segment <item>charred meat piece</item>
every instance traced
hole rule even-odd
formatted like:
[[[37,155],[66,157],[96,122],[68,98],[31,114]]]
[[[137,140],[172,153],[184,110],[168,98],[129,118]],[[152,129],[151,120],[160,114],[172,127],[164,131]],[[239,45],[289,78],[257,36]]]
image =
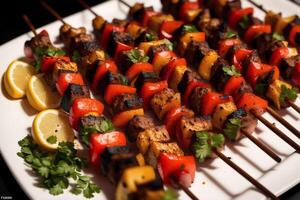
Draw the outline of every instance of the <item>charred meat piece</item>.
[[[189,104],[192,109],[196,114],[200,114],[201,112],[201,108],[203,104],[201,102],[202,98],[206,93],[210,91],[210,89],[208,88],[196,87],[192,93],[191,97],[190,98],[190,104]]]
[[[154,57],[155,54],[159,52],[165,51],[169,51],[169,49],[166,44],[158,44],[160,45],[155,45],[150,47],[148,51],[148,55],[150,58],[150,63]]]
[[[79,52],[80,56],[85,56],[91,53],[96,50],[99,50],[100,48],[100,47],[97,41],[93,40],[81,40],[76,43],[76,50]],[[78,40],[81,38],[77,38]]]
[[[286,47],[286,46],[283,41],[275,40],[274,40],[270,42],[266,45],[264,53],[265,55],[266,61],[269,62],[272,55],[275,50],[281,47]]]
[[[154,126],[155,126],[155,124],[152,118],[144,115],[136,115],[129,121],[126,133],[132,141],[135,141],[139,133],[145,131],[145,130],[150,128]]]
[[[99,49],[94,49],[96,50],[92,51],[85,56],[83,57],[81,57],[80,63],[83,69],[82,68],[82,73],[86,74],[86,71],[88,67],[89,66],[95,63],[99,60],[100,60],[104,61],[105,59],[105,54],[103,50]]]
[[[88,146],[89,144],[89,134],[92,133],[103,133],[108,132],[114,130],[112,122],[104,116],[98,116],[91,114],[90,114],[80,117],[79,122],[79,127],[78,132],[81,139],[84,144]]]
[[[244,82],[237,90],[233,96],[237,99],[238,99],[245,93],[253,93],[253,89],[252,88],[249,84]]]
[[[300,62],[300,55],[295,55],[297,56],[288,57],[290,58],[285,58],[281,59],[281,62],[279,64],[280,70],[280,74],[286,79],[290,79],[293,74],[294,68],[296,64]]]
[[[41,32],[29,40],[26,41],[24,45],[24,51],[26,56],[30,58],[32,58],[36,54],[36,50],[37,48],[46,49],[51,48],[55,49],[55,48],[52,44],[50,40],[49,36],[47,32]]]
[[[180,107],[181,103],[180,93],[175,93],[172,89],[168,88],[166,88],[155,94],[154,95],[151,100],[150,105],[151,103],[151,107],[156,115],[160,120],[162,120],[166,113],[173,108],[178,107]]]
[[[97,36],[99,36],[99,34],[104,26],[106,22],[106,20],[102,17],[97,15],[92,21],[93,29]]]
[[[139,92],[142,87],[144,83],[149,82],[157,82],[161,80],[159,76],[154,72],[140,72],[135,82],[135,87],[137,88],[137,92],[138,90]]]
[[[171,154],[179,156],[183,156],[184,154],[184,153],[180,148],[177,143],[166,143],[156,142],[152,142],[147,153],[145,157],[148,164],[152,165],[155,169],[157,165],[157,160],[160,154],[163,153]]]
[[[74,100],[78,98],[90,98],[90,93],[88,87],[84,85],[70,84],[66,90],[62,98],[62,100],[60,106],[64,111],[69,112],[70,108],[72,105]]]
[[[70,42],[70,46],[68,46],[69,51],[72,52],[74,48],[75,49],[78,51],[79,51],[80,55],[84,56],[88,53],[86,53],[81,50],[83,45],[85,44],[83,43],[90,43],[94,40],[93,39],[92,35],[88,34],[84,34],[86,33],[82,34],[81,34],[72,38],[71,38]]]
[[[227,1],[227,2],[224,7],[223,10],[223,16],[226,20],[228,18],[230,13],[233,11],[238,10],[242,8],[241,1],[239,0],[235,0],[231,1]]]
[[[124,19],[119,19],[115,18],[112,20],[112,24],[116,26],[122,27],[126,27],[127,23],[128,25],[128,20]]]
[[[265,57],[265,52],[269,43],[272,41],[272,35],[268,34],[261,34],[259,35],[252,40],[251,45],[254,49],[257,49],[258,53],[262,60],[268,62],[266,56]]]
[[[186,59],[189,65],[190,65],[197,69],[200,63],[204,57],[204,56],[208,54],[211,50],[206,42],[203,42],[191,41],[188,45],[184,54],[184,56]]]
[[[211,48],[216,49],[217,49],[219,45],[219,41],[226,39],[227,39],[227,35],[228,31],[230,31],[227,25],[219,19],[214,18],[212,19],[211,19],[209,23],[207,23],[203,30],[205,33],[207,37],[207,40],[210,45]]]
[[[187,87],[191,81],[196,80],[201,80],[200,75],[199,77],[198,73],[187,70],[184,73],[182,78],[177,87],[178,91],[183,94],[186,90]]]
[[[117,183],[120,177],[122,176],[123,170],[129,167],[136,166],[138,165],[136,158],[134,153],[130,152],[130,148],[127,146],[118,146],[114,147],[107,147],[101,155],[101,168],[102,174],[107,175],[109,179],[112,183]]]
[[[104,76],[102,81],[100,83],[99,88],[102,88],[103,90],[104,91],[108,85],[112,84],[116,84],[127,85],[128,83],[128,81],[126,77],[119,73],[115,73],[108,71]]]
[[[109,48],[107,50],[109,54],[113,56],[114,54],[118,43],[121,43],[126,45],[133,46],[134,44],[134,39],[129,33],[117,31],[112,31],[112,32],[108,45]]]
[[[70,26],[70,25],[65,24],[61,26],[60,30],[60,34],[59,36],[61,40],[65,45],[68,49],[72,50],[72,44],[74,44],[74,38],[75,38],[81,35],[86,35],[87,30],[83,27],[75,28]]]
[[[234,45],[231,47],[229,49],[226,53],[224,57],[225,57],[225,59],[230,61],[231,63],[233,60],[233,59],[235,52],[239,49],[247,48],[245,44],[244,43],[239,45]]]
[[[228,62],[221,58],[219,58],[215,63],[212,68],[212,73],[211,82],[215,87],[217,91],[222,91],[225,85],[230,78],[232,76],[230,75],[226,72],[225,68],[229,68]]]
[[[161,143],[168,142],[170,139],[170,137],[167,130],[164,125],[162,126],[157,126],[149,128],[144,131],[139,133],[137,139],[137,146],[139,150],[142,154],[145,154],[148,150],[149,147],[152,142],[163,142]]]
[[[133,109],[142,108],[143,106],[143,99],[137,96],[139,95],[136,94],[122,94],[118,96],[117,96],[113,102],[112,107],[111,106],[113,114],[116,114],[125,111]]]
[[[261,59],[260,58],[257,51],[255,50],[254,50],[243,60],[242,64],[244,73],[245,72],[247,72],[248,67],[250,63],[254,62],[261,63]]]
[[[144,7],[144,4],[140,3],[136,3],[130,8],[129,12],[128,17],[130,20],[141,21],[142,18],[145,11],[154,11],[153,7],[152,6],[150,7]]]
[[[210,10],[206,8],[206,9],[203,10],[197,17],[194,22],[194,24],[196,24],[198,29],[201,30],[203,30],[207,23],[209,23],[209,22],[211,19]]]
[[[92,83],[93,81],[93,79],[97,70],[97,69],[103,62],[103,60],[101,59],[96,60],[94,63],[93,63],[89,65],[86,66],[85,77],[89,83]]]
[[[258,79],[256,81],[256,85],[254,90],[256,94],[263,96],[265,95],[266,91],[267,91],[269,86],[273,81],[274,74],[275,72],[273,68],[271,71],[267,72],[264,74],[258,77]]]
[[[69,62],[62,60],[58,60],[60,61],[55,62],[52,73],[53,81],[56,82],[58,78],[61,75],[59,74],[66,73],[76,73],[78,72],[78,68],[76,63],[74,62]]]

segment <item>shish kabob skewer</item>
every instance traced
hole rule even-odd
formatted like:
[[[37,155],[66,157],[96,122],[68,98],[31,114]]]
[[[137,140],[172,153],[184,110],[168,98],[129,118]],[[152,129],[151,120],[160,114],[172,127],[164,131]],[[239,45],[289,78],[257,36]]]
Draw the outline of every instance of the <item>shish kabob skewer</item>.
[[[198,199],[186,186],[179,181],[178,180],[176,176],[170,176],[170,180],[174,183],[176,183],[175,185],[184,191],[191,199],[196,200]],[[60,15],[47,4],[46,3],[42,3],[43,6],[52,14],[58,18],[56,19],[58,19],[65,25],[67,24]]]
[[[280,162],[281,159],[269,148],[263,143],[261,142],[256,138],[248,132],[243,130],[241,130],[243,134],[247,137],[260,148],[272,158],[276,161],[279,162]],[[99,17],[99,16],[95,14],[94,10],[93,12],[92,10],[86,3],[81,1],[81,0],[79,0],[79,1],[83,6],[89,10],[91,10],[92,12],[95,16],[95,17]]]
[[[267,195],[272,198],[276,199],[278,198],[263,186],[259,183],[253,178],[243,170],[236,165],[237,164],[231,163],[233,162],[229,160],[229,159],[218,150],[215,149],[217,155],[224,155],[221,158],[223,160],[228,164],[238,171],[239,172],[252,183],[259,188]]]
[[[289,144],[297,151],[299,151],[299,145],[297,144],[283,133],[282,131],[277,128],[272,124],[266,120],[261,116],[257,116],[258,119],[262,122],[270,129],[275,132],[278,136]],[[256,113],[253,114],[257,115]]]
[[[118,145],[114,147],[111,144],[108,148],[107,146],[103,154],[106,154],[102,157],[105,157],[104,160],[108,158],[109,155],[113,156],[113,155],[117,153],[119,158],[120,158],[118,163],[118,159],[114,159],[115,165],[119,164],[124,168],[121,169],[119,166],[118,170],[122,170],[126,172],[129,173],[138,173],[140,174],[136,176],[142,175],[141,172],[147,173],[143,175],[144,179],[143,183],[139,182],[140,185],[143,185],[144,189],[143,190],[147,189],[147,184],[155,184],[157,189],[158,188],[160,189],[151,190],[151,185],[149,190],[154,194],[160,196],[164,194],[162,191],[163,191],[161,180],[156,178],[152,179],[158,174],[154,174],[154,170],[149,166],[145,166],[144,167],[142,159],[140,162],[136,157],[135,159],[135,154],[131,153],[124,142],[117,144],[114,145]],[[25,14],[23,17],[25,21],[28,25],[36,37],[39,37],[33,25],[29,19]],[[192,193],[180,183],[177,183],[178,186],[183,188],[188,192]],[[81,98],[81,96],[75,96],[80,94],[78,94],[77,92],[77,94],[73,94],[73,99],[77,98]],[[128,164],[125,167],[123,162],[122,164],[122,155],[124,157],[124,161]],[[90,114],[84,116],[79,119],[81,121],[83,117],[84,118],[88,119]],[[107,118],[103,118],[105,123],[106,123]],[[111,132],[106,132],[108,133],[103,133],[103,135],[108,134]],[[71,83],[68,87],[71,87],[71,85],[76,85]],[[80,85],[77,85],[77,89],[79,89]],[[198,198],[191,198],[196,200]],[[94,113],[90,115],[94,115],[96,113]],[[66,111],[64,106],[63,109]],[[82,86],[82,88],[86,86]],[[119,145],[123,145],[121,146],[117,146]],[[119,176],[116,177],[119,178]],[[120,194],[123,195],[125,194]]]

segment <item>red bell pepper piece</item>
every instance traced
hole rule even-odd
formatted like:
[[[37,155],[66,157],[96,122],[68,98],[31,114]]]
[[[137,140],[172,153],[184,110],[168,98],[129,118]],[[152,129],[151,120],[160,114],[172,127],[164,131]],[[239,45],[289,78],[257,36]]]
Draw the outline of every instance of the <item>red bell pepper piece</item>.
[[[158,12],[152,11],[144,11],[144,13],[142,19],[142,24],[144,27],[148,26],[149,21],[152,16],[159,14]]]
[[[162,78],[165,80],[169,81],[169,78],[173,76],[172,75],[174,71],[175,67],[180,66],[187,66],[187,62],[186,62],[185,58],[176,58],[172,60],[164,67],[164,68],[162,72]]]
[[[110,105],[114,102],[113,101],[118,95],[127,93],[128,94],[132,94],[136,93],[136,88],[130,86],[117,84],[111,84],[109,85],[108,85],[105,91],[105,93],[104,98],[106,102]]]
[[[226,39],[222,41],[219,44],[219,52],[220,56],[225,56],[228,51],[233,45],[237,45],[241,44],[241,43],[240,39]]]
[[[295,42],[296,34],[299,33],[300,33],[300,25],[295,25],[295,27],[294,25],[290,31],[289,36],[288,40],[289,38],[289,43],[290,41],[292,45],[296,46],[296,40]]]
[[[229,95],[234,95],[235,92],[239,89],[242,84],[246,82],[244,78],[241,76],[232,76],[227,82],[224,87],[224,94]]]
[[[258,34],[266,33],[267,34],[271,33],[272,29],[271,31],[271,25],[267,24],[261,24],[259,25],[253,25],[248,28],[245,34],[245,39],[246,43],[250,43]]]
[[[144,62],[140,62],[142,63],[136,63],[131,66],[127,71],[126,74],[126,76],[130,82],[132,80],[141,72],[153,72],[153,65],[149,64],[151,63]]]
[[[181,20],[186,21],[187,21],[187,12],[191,10],[199,9],[199,4],[197,2],[193,2],[185,1],[181,6],[179,12],[179,16]]]
[[[159,173],[162,178],[164,183],[168,184],[172,183],[170,181],[170,176],[175,176],[178,180],[178,181],[182,183],[187,187],[189,187],[194,180],[195,176],[196,166],[195,158],[192,156],[185,156],[169,155],[165,153],[161,153],[158,160],[158,169]]]
[[[252,93],[244,93],[240,98],[238,102],[237,103],[237,107],[240,108],[244,108],[248,113],[250,110],[254,110],[256,113],[261,114],[265,111],[268,106],[268,102],[265,100],[259,97]]]
[[[117,42],[117,44],[114,55],[114,59],[117,60],[119,57],[120,53],[124,52],[122,51],[127,51],[133,49],[133,47],[129,45],[123,44],[124,43]]]
[[[167,81],[160,81],[158,82],[148,82],[144,83],[140,92],[140,96],[142,97],[144,102],[144,106],[147,108],[153,95],[168,87],[168,85]]]
[[[111,34],[113,30],[118,31],[124,32],[122,31],[124,31],[124,27],[120,27],[112,24],[110,23],[106,23],[103,30],[102,35],[101,33],[100,43],[103,48],[106,49],[108,43],[110,39]]]
[[[90,161],[94,167],[99,165],[100,158],[101,153],[102,154],[106,147],[123,146],[127,145],[126,144],[126,137],[124,133],[117,131],[112,131],[114,132],[110,132],[102,134],[92,133],[90,136],[90,142],[89,155]]]
[[[58,56],[52,57],[48,56],[44,56],[42,59],[41,67],[41,71],[43,72],[47,72],[52,70],[54,65],[58,60],[62,60],[68,62],[70,62],[70,58],[66,56]]]
[[[255,87],[257,79],[262,75],[271,71],[272,70],[276,71],[275,72],[273,78],[274,80],[279,78],[278,74],[279,76],[278,68],[275,66],[273,66],[265,64],[255,62],[251,62],[248,67],[246,74],[246,76],[248,80],[253,87]]]
[[[92,89],[95,90],[96,90],[99,83],[102,79],[106,73],[106,72],[110,71],[111,72],[117,72],[117,67],[114,61],[112,60],[105,60],[104,62],[100,63],[100,64],[97,69],[93,79],[92,85]]]
[[[300,90],[300,63],[297,63],[295,66],[295,68],[292,76],[292,80],[293,84],[299,88]]]
[[[241,73],[242,71],[242,67],[241,62],[251,53],[252,53],[253,50],[243,49],[239,49],[237,50],[236,50],[233,57],[233,61],[232,61],[238,71],[239,70]]]
[[[190,82],[185,90],[183,97],[183,101],[184,105],[188,105],[189,102],[188,102],[191,95],[193,91],[196,87],[209,88],[210,88],[210,85],[207,83],[193,79],[191,82],[190,80]]]
[[[78,127],[78,122],[79,118],[89,113],[92,113],[100,115],[102,114],[104,108],[103,104],[99,101],[95,99],[87,98],[79,98],[75,99],[70,110],[69,119],[71,125],[76,131]]]
[[[187,109],[183,106],[181,107],[177,107],[170,110],[166,115],[164,119],[164,123],[168,132],[171,135],[169,136],[174,136],[175,134],[175,127],[178,121],[179,120],[180,120],[182,116],[193,117],[194,115],[195,114],[191,111]]]
[[[84,85],[84,82],[82,77],[80,73],[62,73],[58,78],[57,82],[56,83],[56,87],[60,95],[63,96],[63,95],[65,91],[69,85],[69,84],[73,84]]]
[[[228,102],[233,101],[232,97],[227,95],[219,94],[221,93],[212,92],[208,92],[202,97],[202,101],[201,102],[203,106],[202,107],[202,115],[212,115],[214,111],[216,106],[222,103],[224,103]]]
[[[271,66],[272,65],[278,65],[282,59],[288,56],[289,52],[288,47],[280,47],[278,48],[273,52],[269,62]]]
[[[255,10],[251,7],[247,8],[245,8],[237,10],[232,11],[229,16],[228,23],[230,27],[234,28],[236,27],[238,23],[243,17],[244,16],[252,15],[254,11]]]
[[[174,20],[175,21],[164,21],[160,27],[160,29],[159,34],[160,32],[160,38],[161,38],[164,39],[162,38],[172,39],[173,36],[172,35],[183,23],[182,21],[178,21]]]

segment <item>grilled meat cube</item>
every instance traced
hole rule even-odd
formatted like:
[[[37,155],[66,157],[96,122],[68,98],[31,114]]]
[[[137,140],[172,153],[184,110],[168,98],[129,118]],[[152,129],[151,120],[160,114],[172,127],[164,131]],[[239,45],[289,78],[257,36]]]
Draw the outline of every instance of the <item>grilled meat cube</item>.
[[[170,21],[174,20],[173,16],[169,14],[163,13],[165,14],[159,13],[158,14],[151,16],[148,23],[148,27],[156,32],[159,32],[160,27],[163,22],[166,21]]]
[[[178,17],[178,10],[180,10],[181,1],[177,0],[161,0],[162,8],[164,12],[172,14],[174,17],[175,15],[177,19]]]
[[[175,93],[172,89],[168,88],[166,88],[155,94],[154,95],[151,100],[150,105],[151,103],[151,107],[156,115],[161,121],[167,112],[173,108],[178,107],[182,104],[181,103],[180,93]]]
[[[185,57],[189,65],[193,66],[194,68],[198,69],[198,67],[200,63],[204,57],[204,56],[208,54],[211,50],[206,42],[203,42],[191,41],[188,45],[184,53],[184,57]]]
[[[157,33],[152,30],[148,29],[147,29],[143,31],[135,38],[135,46],[139,46],[138,45],[143,42],[147,42],[154,41],[159,39],[157,35]]]
[[[223,9],[223,13],[222,13],[224,18],[226,19],[230,16],[229,15],[231,12],[242,8],[241,1],[239,0],[234,0],[232,1],[227,1]]]
[[[139,133],[145,131],[145,130],[150,128],[154,126],[155,126],[155,124],[152,118],[147,116],[143,115],[142,116],[136,115],[129,121],[126,133],[132,141],[135,141]]]
[[[191,118],[189,117],[184,116],[180,119],[179,123],[180,123],[179,127],[180,127],[182,135],[182,145],[183,143],[185,147],[189,147],[190,145],[191,139],[193,135],[197,132],[202,131],[207,131],[212,130],[213,126],[212,125],[212,120],[208,117],[193,117]]]
[[[55,61],[52,73],[53,81],[56,82],[60,74],[65,73],[74,73],[78,72],[77,64],[74,62],[69,62],[62,60],[60,60],[56,62]]]
[[[152,6],[150,7],[144,7],[144,4],[140,3],[136,3],[130,8],[128,16],[128,19],[137,21],[141,21],[142,18],[145,11],[154,11],[153,7]]]
[[[131,46],[135,45],[134,44],[134,39],[129,33],[117,31],[112,31],[111,37],[110,37],[108,45],[109,48],[107,50],[109,54],[113,56],[115,52],[117,45],[117,43],[120,43],[125,44]]]
[[[254,89],[256,94],[263,96],[268,89],[270,84],[273,82],[274,73],[275,73],[274,69],[272,69],[272,70],[258,77],[258,79],[256,81],[256,87]]]
[[[93,79],[97,70],[97,69],[103,62],[103,60],[99,59],[97,60],[93,63],[89,65],[86,66],[85,74],[84,76],[90,84],[93,82]]]
[[[153,59],[155,54],[156,53],[164,51],[169,51],[169,49],[166,44],[158,44],[160,45],[155,45],[150,47],[148,51],[148,55],[150,59],[150,63]]]
[[[124,19],[119,19],[115,18],[112,20],[112,24],[120,27],[126,27],[127,23],[128,25],[128,20]]]
[[[243,83],[238,89],[233,96],[235,96],[236,99],[240,99],[238,98],[240,97],[245,93],[253,93],[253,90],[251,86],[247,83]]]
[[[133,50],[124,51],[121,53],[118,59],[118,65],[122,73],[126,73],[129,68],[134,64],[137,62],[137,57],[144,57],[145,55],[144,51],[139,49],[131,49]]]
[[[169,80],[168,85],[169,83],[169,87],[173,89],[174,91],[178,91],[178,85],[182,78],[184,74],[187,70],[190,70],[185,66],[176,66],[172,75],[171,80]]]
[[[72,53],[73,49],[74,49],[78,50],[81,56],[84,56],[88,53],[82,52],[81,48],[82,49],[83,49],[82,46],[86,44],[83,43],[88,43],[88,44],[93,42],[93,38],[91,34],[87,34],[83,33],[85,34],[81,34],[75,37],[71,38],[71,43],[69,47],[68,46],[69,51],[71,51]],[[97,44],[96,42],[95,44]]]
[[[162,126],[157,126],[149,128],[144,131],[139,133],[137,139],[137,146],[139,150],[142,154],[145,154],[147,151],[149,147],[152,142],[168,142],[170,139],[170,137],[167,130],[164,125]]]
[[[85,56],[83,57],[81,57],[81,63],[82,69],[83,67],[82,73],[85,74],[87,73],[87,68],[89,68],[89,66],[95,63],[100,60],[104,61],[105,59],[105,54],[103,50],[99,49],[96,50],[91,52]]]
[[[243,60],[242,64],[244,73],[245,72],[247,72],[247,69],[250,63],[252,62],[256,62],[261,63],[261,60],[259,56],[257,51],[255,50],[254,50]]]
[[[77,48],[76,48],[78,51],[80,55],[81,56],[85,56],[93,52],[94,51],[99,50],[100,48],[100,47],[97,41],[93,40],[81,40],[77,42]],[[79,37],[78,40],[80,39]]]
[[[243,43],[239,45],[234,45],[231,47],[229,49],[226,53],[224,57],[225,57],[225,59],[230,61],[231,63],[233,60],[233,59],[235,52],[239,49],[247,48],[246,44],[244,43]]]
[[[143,99],[138,97],[138,95],[136,94],[121,94],[115,98],[111,107],[113,114],[116,114],[125,111],[133,109],[142,108],[143,106]]]
[[[300,55],[295,55],[297,56],[293,56],[288,58],[283,58],[279,64],[280,70],[280,74],[286,79],[290,79],[293,74],[295,65],[300,62]]]
[[[60,29],[60,33],[59,37],[63,43],[64,43],[67,48],[71,50],[73,48],[72,45],[74,38],[78,37],[80,35],[85,35],[87,31],[86,30],[84,27],[75,28],[70,26],[71,25],[65,24],[63,25],[62,25]]]
[[[222,39],[227,39],[227,33],[229,30],[228,26],[223,22],[219,19],[213,18],[207,23],[205,25],[202,30],[206,34],[208,43],[209,43],[211,48],[213,49],[217,49],[219,45],[219,41],[224,40]]]
[[[119,73],[115,73],[108,71],[104,76],[102,82],[101,80],[99,87],[97,88],[101,88],[104,91],[108,85],[112,84],[116,84],[127,85],[128,83],[128,81],[126,77]]]
[[[266,61],[269,62],[274,51],[279,48],[282,47],[286,47],[285,43],[282,41],[276,40],[272,40],[274,41],[270,41],[266,46],[264,52]]]
[[[268,62],[266,57],[265,52],[269,43],[271,43],[272,39],[272,35],[268,34],[260,34],[251,41],[251,45],[255,50],[256,48],[259,55],[263,61]]]
[[[89,144],[89,134],[93,132],[103,133],[108,132],[114,130],[113,126],[111,121],[104,116],[103,115],[99,116],[93,114],[90,114],[80,117],[79,122],[79,127],[78,132],[79,136],[84,144],[88,146]]]
[[[88,87],[84,85],[70,84],[69,85],[64,94],[62,98],[62,100],[60,106],[64,111],[69,112],[70,108],[73,103],[74,100],[78,98],[90,98],[90,93]]]
[[[105,23],[106,23],[106,20],[102,17],[97,15],[92,21],[93,29],[97,36],[99,32],[100,33],[102,29],[103,28]]]
[[[149,82],[157,82],[161,80],[158,75],[154,72],[140,72],[135,82],[135,87],[137,88],[137,92],[138,90],[139,92],[142,87],[144,83]]]
[[[228,68],[229,66],[227,62],[227,61],[222,58],[218,58],[218,59],[214,64],[212,68],[212,74],[210,82],[214,85],[217,91],[222,91],[225,85],[230,78],[231,77],[224,69],[224,68]]]
[[[152,165],[155,169],[157,165],[157,160],[160,154],[163,153],[171,154],[179,156],[183,156],[184,154],[184,153],[180,148],[177,143],[174,142],[170,143],[152,142],[145,157],[148,164]]]
[[[182,78],[177,87],[178,91],[183,94],[186,90],[187,87],[191,81],[196,80],[201,80],[200,75],[199,77],[198,73],[190,71],[191,70],[186,70],[184,73]]]
[[[203,104],[201,102],[202,98],[206,93],[210,91],[210,89],[208,88],[196,87],[192,93],[191,97],[190,98],[190,104],[189,104],[191,108],[196,114],[200,114],[201,112],[201,108]]]
[[[42,32],[38,34],[25,42],[24,47],[25,54],[27,57],[31,57],[34,55],[37,48],[41,48],[46,49],[51,48],[55,49],[55,48],[52,44],[50,40],[49,36],[47,32]]]
[[[215,109],[214,113],[212,117],[212,122],[214,127],[220,130],[222,130],[228,116],[232,113],[237,110],[237,109],[234,103],[230,101],[230,102],[225,103],[217,105]]]
[[[206,8],[198,15],[193,24],[197,24],[196,25],[199,30],[203,30],[207,23],[209,23],[211,19],[210,10]]]

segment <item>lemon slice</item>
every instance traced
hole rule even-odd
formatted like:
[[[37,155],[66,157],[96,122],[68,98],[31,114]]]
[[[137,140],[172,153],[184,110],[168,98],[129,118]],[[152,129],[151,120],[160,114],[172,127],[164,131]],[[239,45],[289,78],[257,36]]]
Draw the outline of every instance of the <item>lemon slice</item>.
[[[48,109],[39,113],[35,118],[33,122],[32,130],[32,134],[35,141],[43,148],[47,150],[53,150],[57,149],[58,145],[59,142],[66,141],[73,142],[74,140],[74,134],[73,130],[69,124],[68,117],[65,113],[56,109]]]
[[[21,98],[25,96],[25,92],[28,82],[32,75],[34,75],[36,72],[33,66],[25,62],[16,60],[12,62],[11,62],[5,74],[4,81],[5,88],[8,94],[13,98]]]
[[[26,95],[29,102],[31,106],[37,110],[41,111],[47,109],[53,108],[57,108],[59,106],[60,100],[61,99],[59,95],[55,90],[54,92],[48,84],[47,86],[47,84],[43,77],[43,74],[37,74],[39,75],[34,75],[30,78],[26,91]]]

